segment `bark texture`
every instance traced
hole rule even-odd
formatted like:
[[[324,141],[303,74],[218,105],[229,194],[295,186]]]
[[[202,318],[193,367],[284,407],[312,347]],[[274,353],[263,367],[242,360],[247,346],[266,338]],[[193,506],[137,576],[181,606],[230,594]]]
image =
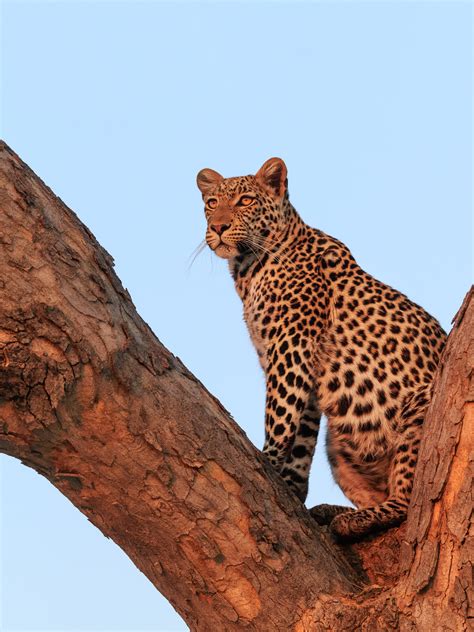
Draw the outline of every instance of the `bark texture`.
[[[113,539],[175,607],[193,631],[269,630],[466,630],[472,589],[470,531],[473,417],[472,374],[474,307],[471,293],[460,312],[438,378],[437,394],[431,406],[407,525],[373,540],[352,546],[339,547],[270,469],[221,405],[161,343],[137,314],[131,300],[113,271],[113,261],[83,224],[4,143],[0,148],[0,451],[18,458],[45,476],[107,536]]]

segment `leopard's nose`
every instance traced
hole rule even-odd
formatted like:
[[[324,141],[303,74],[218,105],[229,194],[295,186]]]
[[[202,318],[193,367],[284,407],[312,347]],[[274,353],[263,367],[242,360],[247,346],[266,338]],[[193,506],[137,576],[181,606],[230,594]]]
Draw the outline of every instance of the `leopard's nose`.
[[[211,226],[211,230],[212,230],[218,234],[218,235],[222,235],[224,231],[225,231],[231,226],[227,224],[212,224]]]

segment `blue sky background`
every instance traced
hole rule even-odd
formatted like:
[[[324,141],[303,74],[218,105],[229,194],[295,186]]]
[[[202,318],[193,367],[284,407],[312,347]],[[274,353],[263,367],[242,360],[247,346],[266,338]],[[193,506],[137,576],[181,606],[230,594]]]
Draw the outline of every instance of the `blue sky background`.
[[[83,220],[116,260],[117,271],[141,314],[166,345],[220,398],[258,447],[263,441],[264,380],[248,338],[226,264],[205,251],[189,271],[188,257],[204,235],[205,221],[194,175],[201,167],[210,166],[227,176],[254,173],[269,156],[282,156],[288,165],[291,199],[306,221],[345,241],[364,268],[425,306],[447,329],[471,281],[472,57],[472,5],[468,2],[185,3],[137,2],[25,2],[4,0],[2,7],[2,137]],[[1,457],[1,579],[0,630],[187,630],[180,618],[125,556],[39,475],[7,457]],[[327,470],[322,437],[312,473],[309,504],[344,501]]]

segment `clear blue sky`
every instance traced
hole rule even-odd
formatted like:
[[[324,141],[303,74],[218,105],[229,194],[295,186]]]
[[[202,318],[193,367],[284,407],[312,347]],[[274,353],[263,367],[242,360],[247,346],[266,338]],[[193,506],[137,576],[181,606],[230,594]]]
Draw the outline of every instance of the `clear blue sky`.
[[[254,173],[268,156],[282,156],[288,165],[291,199],[306,221],[345,241],[364,268],[425,306],[447,329],[471,281],[471,76],[472,4],[453,2],[188,3],[134,2],[26,2],[5,0],[2,6],[2,136],[90,228],[115,259],[118,273],[140,312],[161,339],[218,396],[258,447],[262,445],[264,382],[241,317],[241,309],[224,262],[205,251],[188,272],[188,257],[204,235],[205,223],[194,174],[207,165],[227,176]],[[34,472],[6,457],[1,457],[1,630],[186,630],[184,624],[165,601],[112,542],[104,538],[64,497]],[[312,473],[309,503],[343,501],[326,466],[322,438]]]

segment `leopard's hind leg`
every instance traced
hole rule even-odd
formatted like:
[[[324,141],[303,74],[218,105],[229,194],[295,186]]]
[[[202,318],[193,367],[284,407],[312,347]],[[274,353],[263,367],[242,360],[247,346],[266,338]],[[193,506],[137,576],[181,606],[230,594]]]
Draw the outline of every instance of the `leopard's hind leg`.
[[[401,412],[400,419],[400,432],[395,447],[389,475],[389,494],[386,500],[375,506],[336,516],[331,523],[331,529],[338,537],[346,539],[355,539],[399,524],[405,520],[412,490],[415,470],[422,433],[422,426],[429,401],[429,387],[425,387],[408,399]]]

